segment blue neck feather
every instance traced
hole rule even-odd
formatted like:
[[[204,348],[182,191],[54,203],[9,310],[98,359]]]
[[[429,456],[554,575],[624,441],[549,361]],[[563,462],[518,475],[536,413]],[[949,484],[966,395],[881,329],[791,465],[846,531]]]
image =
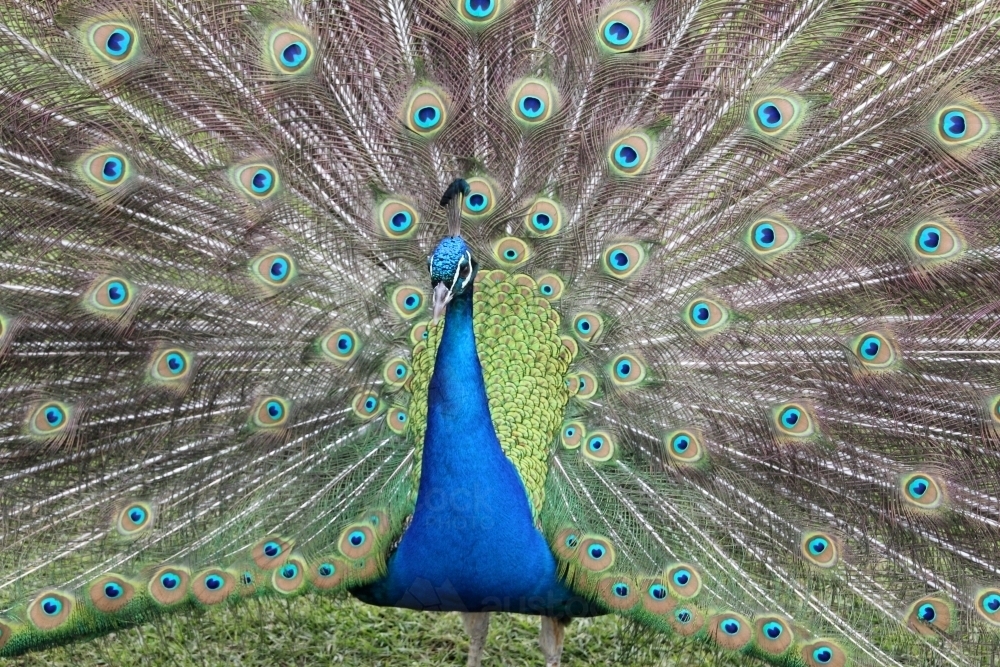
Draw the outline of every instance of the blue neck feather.
[[[591,604],[571,594],[558,579],[556,562],[542,534],[535,527],[526,491],[516,469],[501,449],[492,423],[473,331],[471,288],[449,304],[428,395],[428,415],[418,496],[413,517],[388,565],[388,574],[381,580],[354,592],[360,599],[376,604],[428,610],[457,611],[497,610],[552,615],[592,615]]]

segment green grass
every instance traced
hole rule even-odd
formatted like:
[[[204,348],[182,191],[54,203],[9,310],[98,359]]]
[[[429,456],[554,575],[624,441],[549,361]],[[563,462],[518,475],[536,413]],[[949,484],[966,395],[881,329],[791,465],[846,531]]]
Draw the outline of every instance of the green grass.
[[[48,667],[133,666],[210,667],[226,665],[281,667],[324,665],[373,666],[405,665],[418,666],[443,665],[464,666],[468,643],[458,614],[437,614],[371,607],[351,599],[332,599],[314,594],[290,600],[267,599],[213,609],[207,612],[189,611],[167,616],[154,623],[93,640],[1,661],[0,667]],[[748,667],[762,663],[746,657],[721,655],[703,643],[635,633],[631,626],[612,617],[574,620],[567,633],[562,666],[633,665],[664,667]],[[542,666],[542,655],[537,643],[539,624],[538,618],[504,614],[493,616],[483,663],[484,667]]]

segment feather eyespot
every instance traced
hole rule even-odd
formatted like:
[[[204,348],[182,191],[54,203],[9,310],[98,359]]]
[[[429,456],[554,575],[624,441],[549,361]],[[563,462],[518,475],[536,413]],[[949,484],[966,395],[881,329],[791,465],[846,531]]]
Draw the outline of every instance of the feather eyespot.
[[[623,53],[633,50],[639,46],[643,37],[648,20],[644,11],[637,7],[622,7],[605,16],[598,24],[598,42],[604,52],[613,53]]]
[[[640,601],[640,594],[638,588],[630,577],[613,574],[602,577],[597,584],[597,592],[600,599],[609,609],[620,611],[626,611],[636,606]]]
[[[261,399],[257,402],[252,412],[252,419],[255,426],[262,428],[278,428],[284,426],[288,420],[289,412],[288,403],[282,398],[275,396],[270,396]]]
[[[586,435],[586,430],[580,422],[573,421],[563,425],[560,432],[560,442],[563,448],[571,450],[579,447],[583,439]]]
[[[407,411],[403,408],[395,407],[390,410],[387,419],[387,423],[390,429],[395,433],[401,435],[405,433],[407,428],[409,419]]]
[[[612,143],[608,151],[608,161],[613,173],[620,176],[627,177],[638,175],[643,172],[648,165],[653,153],[654,147],[652,139],[643,132],[633,132]]]
[[[363,558],[369,554],[376,545],[375,536],[371,527],[363,523],[357,523],[347,526],[342,533],[338,542],[340,552],[346,557],[351,560],[357,560]]]
[[[380,204],[376,210],[376,218],[379,228],[386,237],[393,239],[404,239],[412,237],[417,229],[420,219],[416,209],[404,201],[396,199],[388,199]]]
[[[298,75],[308,72],[314,63],[316,50],[314,39],[303,30],[295,30],[287,28],[279,28],[271,31],[267,38],[267,45],[266,50],[268,63],[273,71],[282,75]]]
[[[934,636],[949,630],[952,620],[954,610],[943,600],[932,596],[928,596],[918,600],[911,605],[907,618],[907,626],[919,634],[925,636]]]
[[[660,577],[642,577],[636,583],[641,595],[642,605],[645,611],[660,616],[668,614],[676,607],[677,599],[669,595],[669,590]]]
[[[935,477],[921,472],[917,472],[902,476],[900,482],[901,496],[908,505],[914,508],[925,510],[936,510],[943,505],[945,498],[944,488]]]
[[[602,267],[607,274],[617,278],[627,278],[633,275],[645,261],[645,249],[639,244],[628,242],[613,244],[602,253]]]
[[[573,527],[562,527],[551,539],[550,544],[554,553],[560,560],[566,561],[578,558],[578,549],[581,539],[581,532],[577,529]]]
[[[262,163],[252,163],[239,166],[233,169],[232,173],[233,181],[241,192],[251,200],[259,202],[266,200],[275,194],[279,189],[280,180],[277,172],[271,165]]]
[[[89,596],[95,608],[104,613],[114,613],[122,610],[133,599],[135,592],[135,586],[119,576],[112,574],[106,574],[93,583],[88,590]]]
[[[158,569],[149,580],[147,587],[152,597],[159,605],[166,606],[176,605],[187,598],[190,575],[188,569],[172,566],[163,566]]]
[[[722,329],[727,324],[729,317],[727,309],[714,300],[703,298],[692,301],[684,311],[684,318],[689,327],[697,333],[702,334],[714,333]]]
[[[549,83],[540,79],[525,79],[514,85],[514,91],[511,97],[510,108],[514,118],[524,129],[531,129],[547,121],[555,111],[556,96],[553,89]]]
[[[832,536],[821,532],[811,532],[805,534],[801,540],[800,551],[804,558],[810,563],[820,568],[831,569],[835,567],[839,561],[839,546]]]
[[[786,223],[773,218],[764,218],[756,221],[749,227],[746,239],[747,245],[756,256],[763,260],[771,259],[788,251],[795,245],[798,239],[798,233],[793,227]]]
[[[419,136],[426,138],[430,138],[436,135],[444,126],[447,122],[448,116],[447,106],[443,94],[432,88],[424,86],[412,91],[405,105],[404,122],[407,128]]]
[[[117,21],[95,23],[87,31],[87,38],[92,51],[99,59],[112,64],[122,64],[133,58],[138,52],[138,33],[134,27],[126,23]]]
[[[428,322],[421,322],[413,327],[410,332],[410,342],[415,346],[428,340],[429,336]]]
[[[256,566],[263,570],[273,570],[284,563],[294,547],[294,542],[276,535],[268,535],[257,542],[251,549],[251,556]]]
[[[544,274],[537,279],[537,286],[538,294],[549,301],[553,301],[557,300],[562,296],[565,286],[561,278],[554,274]]]
[[[598,391],[598,384],[594,375],[586,371],[581,371],[576,374],[577,388],[575,395],[576,398],[582,400],[588,400],[594,397]]]
[[[169,348],[154,355],[150,367],[150,375],[156,382],[175,384],[186,380],[190,375],[192,363],[190,355],[182,349],[176,348]]]
[[[130,282],[122,278],[113,277],[102,280],[90,291],[87,297],[87,304],[94,309],[97,313],[111,316],[121,314],[133,301],[135,292]]]
[[[844,667],[847,663],[847,658],[845,652],[836,644],[829,640],[817,640],[801,646],[800,654],[805,663],[809,667]]]
[[[359,418],[366,421],[372,419],[380,413],[384,405],[377,395],[372,392],[363,392],[356,395],[352,402],[352,412]]]
[[[625,353],[617,356],[610,362],[609,374],[614,385],[620,387],[632,387],[642,382],[645,378],[647,373],[645,364],[635,355]]]
[[[943,107],[933,116],[933,135],[944,149],[950,152],[964,153],[979,144],[992,132],[993,124],[987,115],[966,104],[951,104]]]
[[[149,529],[152,525],[154,514],[153,507],[147,503],[141,502],[133,502],[125,505],[115,516],[114,527],[118,534],[127,538],[135,537]]]
[[[789,96],[775,95],[758,100],[751,107],[751,126],[766,137],[779,137],[785,135],[801,121],[803,105],[799,99]]]
[[[280,252],[271,252],[252,261],[250,266],[251,270],[251,275],[258,283],[269,291],[283,288],[292,282],[297,275],[297,265],[290,255]]]
[[[492,213],[496,205],[496,198],[495,189],[489,181],[481,177],[468,178],[469,193],[463,197],[462,214],[473,219],[481,219]]]
[[[976,611],[982,618],[992,625],[996,626],[1000,626],[1000,589],[996,588],[991,588],[979,591],[976,597]]]
[[[595,313],[589,312],[583,312],[576,315],[572,324],[572,331],[575,337],[583,341],[589,342],[594,341],[598,338],[603,328],[603,319]]]
[[[700,593],[702,585],[701,576],[698,570],[691,565],[686,563],[679,563],[673,565],[667,569],[664,577],[671,591],[675,596],[685,599],[690,599],[695,597]]]
[[[320,342],[320,349],[323,355],[329,359],[338,362],[346,362],[353,358],[356,354],[359,348],[359,340],[356,333],[352,330],[347,328],[339,328],[324,336]]]
[[[777,656],[786,652],[792,645],[794,641],[794,634],[787,619],[772,615],[756,617],[754,624],[754,636],[757,646],[770,656]]]
[[[424,293],[420,290],[414,287],[406,286],[399,286],[392,292],[391,302],[396,313],[405,319],[410,319],[421,313],[426,300]]]
[[[281,566],[273,570],[271,577],[271,585],[278,592],[287,595],[300,591],[305,584],[307,568],[304,562],[299,556],[293,555]]]
[[[527,232],[533,236],[544,237],[553,236],[561,231],[564,218],[564,213],[561,205],[554,200],[540,196],[531,204],[524,218],[524,225]]]
[[[665,439],[667,453],[671,460],[685,466],[697,465],[705,459],[706,453],[700,437],[693,431],[684,429],[667,433]]]
[[[344,577],[348,570],[346,563],[337,557],[328,557],[314,563],[310,566],[308,575],[311,584],[321,590],[329,590],[338,586],[344,581]]]
[[[607,570],[614,564],[616,557],[615,550],[607,539],[597,536],[583,536],[578,538],[580,543],[574,551],[577,559],[584,568],[593,572],[599,572]]]
[[[612,459],[615,453],[616,447],[614,441],[609,434],[603,431],[598,431],[588,434],[581,448],[581,451],[584,457],[592,461],[600,463],[606,462]]]
[[[93,188],[99,192],[105,192],[119,187],[131,179],[133,175],[130,160],[124,155],[116,151],[101,151],[85,155],[80,164],[83,175]]]
[[[75,607],[75,599],[69,594],[53,590],[47,590],[38,594],[28,607],[27,614],[30,621],[38,629],[44,631],[55,630],[64,624],[71,616]]]
[[[942,220],[932,220],[917,225],[911,231],[908,244],[911,251],[920,262],[931,263],[949,259],[958,255],[963,249],[962,239]]]
[[[389,360],[383,368],[383,380],[392,388],[399,388],[405,385],[409,379],[411,374],[411,370],[409,365],[403,358],[397,357]]]
[[[855,356],[865,369],[879,371],[890,369],[896,363],[896,355],[894,347],[887,337],[877,332],[867,332],[856,338],[851,346]]]
[[[236,591],[236,579],[232,573],[216,568],[211,568],[197,574],[193,579],[191,586],[191,593],[199,603],[207,605],[214,605],[222,602]]]
[[[69,406],[56,401],[50,401],[41,404],[32,412],[28,423],[29,429],[33,435],[44,437],[51,437],[64,431],[70,423],[71,410]]]
[[[524,263],[530,258],[530,247],[523,241],[514,237],[504,237],[494,244],[494,256],[500,264],[506,267],[514,267]]]
[[[502,7],[501,0],[457,0],[457,11],[460,19],[472,28],[481,28],[495,20],[500,15]]]
[[[804,405],[792,402],[779,405],[772,409],[773,422],[779,437],[798,439],[813,436],[816,432],[814,420],[811,413]]]
[[[715,615],[709,619],[708,635],[721,647],[730,651],[737,651],[749,644],[753,637],[751,625],[745,618],[732,612]]]

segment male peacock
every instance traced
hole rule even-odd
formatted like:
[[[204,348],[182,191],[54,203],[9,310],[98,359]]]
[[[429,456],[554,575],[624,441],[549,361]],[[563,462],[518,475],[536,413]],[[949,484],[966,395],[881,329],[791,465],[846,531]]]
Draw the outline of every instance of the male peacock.
[[[0,655],[6,656],[147,621],[170,610],[260,597],[348,591],[373,604],[464,613],[477,665],[492,610],[539,614],[546,664],[558,665],[565,624],[573,617],[614,612],[651,628],[784,665],[995,665],[1000,651],[1000,325],[999,3],[853,0],[622,2],[590,0],[386,0],[358,2],[119,0],[93,2],[9,0],[0,7],[0,479]]]

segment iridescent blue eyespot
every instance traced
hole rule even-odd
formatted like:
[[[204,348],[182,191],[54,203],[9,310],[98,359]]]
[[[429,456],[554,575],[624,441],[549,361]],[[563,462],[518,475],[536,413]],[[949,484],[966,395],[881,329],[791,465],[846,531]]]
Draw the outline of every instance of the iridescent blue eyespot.
[[[283,66],[290,68],[298,68],[307,58],[309,53],[308,48],[302,41],[296,41],[284,47],[280,53],[280,59]]]
[[[270,417],[275,420],[280,420],[283,415],[284,409],[282,405],[277,401],[271,400],[265,405],[265,409]]]
[[[602,546],[594,544],[596,545],[591,545],[588,551],[588,554],[592,559],[597,560],[602,559],[606,552]]]
[[[122,160],[117,157],[111,156],[106,158],[103,164],[101,172],[102,178],[108,182],[113,182],[119,179],[124,172],[124,165]]]
[[[648,592],[651,597],[657,600],[663,600],[667,598],[668,592],[666,588],[661,584],[654,584],[650,586]]]
[[[586,319],[580,319],[577,323],[577,329],[580,333],[584,335],[588,335],[592,328],[592,324]]]
[[[352,546],[359,547],[365,543],[366,537],[364,532],[360,531],[352,531],[348,536],[348,540]]]
[[[63,605],[61,601],[54,597],[45,597],[41,604],[42,611],[47,615],[52,616],[58,615],[63,610]]]
[[[131,35],[126,31],[120,28],[112,31],[107,38],[105,45],[107,54],[113,57],[119,58],[127,54],[132,40]]]
[[[825,552],[829,546],[829,542],[824,538],[820,537],[816,537],[809,541],[808,547],[810,552],[814,555],[819,555]]]
[[[769,638],[773,640],[781,636],[783,629],[780,623],[774,622],[767,622],[763,627],[763,633]]]
[[[782,116],[780,111],[774,103],[770,102],[766,102],[758,106],[757,111],[757,117],[761,124],[770,129],[780,126],[782,122]]]
[[[551,296],[554,291],[553,285],[547,284],[543,284],[540,289],[541,293],[546,296]]]
[[[165,361],[167,368],[172,375],[177,375],[183,372],[186,364],[183,356],[178,353],[174,352],[168,354]]]
[[[817,663],[826,664],[832,660],[834,655],[832,649],[824,646],[815,649],[812,653],[812,657]]]
[[[251,176],[251,189],[258,194],[266,193],[271,187],[273,183],[273,175],[268,169],[259,169]]]
[[[935,608],[932,604],[923,604],[918,609],[918,617],[925,622],[930,622],[934,621],[937,615]]]
[[[607,41],[612,44],[618,46],[627,44],[631,38],[631,29],[626,25],[619,21],[612,21],[607,23],[604,30],[604,36]]]
[[[374,411],[377,406],[377,400],[373,397],[368,397],[365,401],[364,406],[365,410],[370,413],[370,412]]]
[[[65,418],[63,411],[55,406],[50,406],[45,410],[44,417],[49,426],[54,427],[59,426]]]
[[[318,574],[322,577],[327,577],[332,576],[335,572],[335,568],[332,564],[324,563],[319,566],[318,570]]]
[[[775,242],[775,231],[773,225],[769,223],[763,223],[756,226],[754,230],[754,240],[757,245],[763,248],[771,248]]]
[[[687,609],[682,608],[675,611],[674,616],[677,621],[682,624],[687,624],[691,622],[693,618],[692,613]]]
[[[721,629],[727,634],[733,636],[739,633],[741,625],[736,619],[728,618],[723,621],[720,625]]]
[[[485,209],[488,204],[488,198],[483,194],[478,192],[471,194],[466,202],[466,206],[473,212],[479,212]]]
[[[518,105],[521,113],[528,118],[532,119],[541,116],[545,110],[545,104],[543,100],[538,97],[531,95],[520,98]]]
[[[171,573],[167,573],[160,576],[160,583],[163,588],[167,590],[172,590],[180,585],[180,578],[176,575]]]
[[[263,551],[266,556],[273,559],[282,553],[282,549],[281,545],[274,541],[270,541],[265,544],[263,548]]]
[[[910,481],[907,487],[909,494],[914,498],[921,498],[927,491],[929,487],[929,483],[924,477],[917,477]]]
[[[960,139],[965,136],[967,129],[966,116],[962,111],[954,110],[946,113],[942,118],[942,130],[950,139]]]
[[[941,240],[941,230],[934,226],[929,225],[922,228],[919,234],[918,242],[921,249],[928,253],[934,253],[939,247]]]
[[[120,596],[124,593],[124,589],[119,585],[113,582],[107,583],[104,587],[104,594],[107,598],[112,599],[118,598]]]
[[[273,261],[269,269],[269,274],[274,281],[281,281],[287,276],[289,267],[288,262],[282,258],[278,257]]]
[[[402,232],[408,229],[412,224],[412,215],[406,211],[399,211],[392,216],[389,221],[389,224],[393,231]]]
[[[423,129],[431,128],[438,124],[441,117],[441,111],[435,106],[426,105],[418,108],[414,114],[414,121],[417,126]]]
[[[224,581],[220,576],[212,574],[214,575],[209,575],[205,578],[204,583],[205,587],[211,590],[217,590],[223,587]]]
[[[109,302],[113,305],[120,305],[126,298],[128,293],[124,284],[118,281],[109,282],[106,288],[106,291]]]
[[[249,572],[244,572],[241,576],[241,582],[246,586],[250,586],[253,582],[253,575]]]
[[[996,594],[989,594],[982,599],[982,604],[983,608],[989,615],[1000,611],[1000,595]]]
[[[689,437],[683,434],[679,434],[672,439],[671,445],[675,452],[679,454],[684,454],[690,446],[691,442]]]
[[[588,442],[588,448],[593,452],[597,452],[601,451],[605,444],[603,438],[597,437],[593,437]]]
[[[418,294],[408,294],[403,300],[403,305],[405,309],[411,311],[419,307],[421,301]]]
[[[800,420],[802,415],[800,409],[793,407],[789,407],[781,412],[780,420],[782,425],[789,429],[793,429]]]
[[[876,358],[881,348],[881,342],[878,337],[870,336],[862,340],[859,349],[862,357],[867,360],[872,360]]]
[[[687,585],[691,579],[691,575],[689,571],[684,569],[680,569],[673,573],[672,579],[674,583],[678,586],[683,587]]]
[[[613,268],[620,270],[625,270],[630,266],[631,260],[628,254],[621,250],[616,250],[609,254],[609,260]]]
[[[630,593],[630,589],[627,583],[622,582],[618,582],[613,585],[612,590],[615,596],[622,598],[627,598]]]
[[[483,18],[487,17],[493,12],[494,4],[494,0],[465,0],[465,10],[471,17],[478,18]]]
[[[289,563],[283,566],[281,570],[281,576],[286,579],[290,580],[295,578],[298,574],[298,567],[294,564]]]
[[[531,221],[535,229],[539,231],[547,231],[552,228],[554,222],[551,216],[545,213],[537,212],[532,215]]]
[[[614,154],[615,160],[617,164],[624,168],[630,168],[636,166],[640,159],[639,152],[633,147],[627,144],[622,144],[615,149]]]
[[[138,525],[144,523],[147,517],[145,510],[140,507],[134,507],[129,510],[128,515],[131,522]]]
[[[568,548],[573,549],[579,544],[579,540],[578,536],[574,534],[569,534],[565,539],[565,544]]]
[[[616,374],[619,378],[624,379],[628,378],[632,372],[632,363],[627,359],[623,359],[616,364],[615,369]]]
[[[710,307],[706,303],[700,302],[691,307],[691,313],[692,317],[697,324],[701,325],[705,325],[709,322],[711,315]]]

